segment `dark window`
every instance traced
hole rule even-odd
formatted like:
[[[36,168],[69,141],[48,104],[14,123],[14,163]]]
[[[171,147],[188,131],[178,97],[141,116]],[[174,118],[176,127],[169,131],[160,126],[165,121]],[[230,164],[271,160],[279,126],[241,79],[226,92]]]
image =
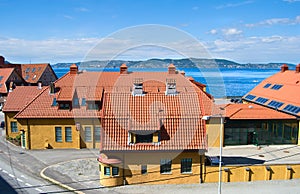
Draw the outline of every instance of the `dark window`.
[[[57,106],[57,102],[56,98],[53,98],[52,106]]]
[[[88,103],[88,109],[91,110],[98,110],[99,109],[99,105],[96,103]]]
[[[0,81],[2,81],[3,77],[4,76],[0,76]]]
[[[279,90],[283,85],[276,84],[272,86],[271,89],[275,90]]]
[[[81,106],[86,106],[86,99],[84,98],[82,98]]]
[[[171,173],[171,169],[172,161],[169,159],[161,159],[160,162],[160,173]]]
[[[59,105],[59,109],[70,109],[70,104],[68,103],[60,103]]]
[[[91,142],[92,141],[91,128],[92,127],[85,127],[85,141],[87,142]]]
[[[73,101],[73,106],[78,107],[79,105],[79,99],[78,98],[74,98]]]
[[[33,74],[36,70],[36,68],[33,68],[32,71]]]
[[[99,126],[95,126],[94,129],[94,134],[95,138],[94,136],[95,142],[100,142],[101,134],[101,127]]]
[[[266,103],[269,99],[260,97],[255,100],[257,103],[263,104]]]
[[[147,174],[147,165],[141,165],[141,174]]]
[[[72,142],[72,128],[70,127],[65,127],[65,141],[68,142]]]
[[[58,142],[62,142],[62,131],[61,127],[55,127],[55,141]]]
[[[249,94],[244,98],[248,100],[253,100],[256,96]]]
[[[117,167],[112,167],[112,176],[118,176],[119,174],[119,168]]]
[[[13,132],[18,132],[17,122],[13,121],[11,123],[11,132],[12,132],[15,133]]]
[[[266,83],[268,84],[265,84],[263,88],[268,88],[272,85],[270,83]]]
[[[273,100],[267,105],[274,108],[280,108],[283,104],[284,103],[277,101]]]
[[[136,143],[152,143],[153,141],[153,134],[142,135],[136,134]]]
[[[109,176],[110,176],[110,167],[104,167],[104,175]]]
[[[300,107],[292,105],[290,105],[290,104],[286,106],[283,110],[294,114],[298,114],[300,111]]]
[[[192,171],[192,158],[185,158],[181,159],[181,173],[191,173]]]

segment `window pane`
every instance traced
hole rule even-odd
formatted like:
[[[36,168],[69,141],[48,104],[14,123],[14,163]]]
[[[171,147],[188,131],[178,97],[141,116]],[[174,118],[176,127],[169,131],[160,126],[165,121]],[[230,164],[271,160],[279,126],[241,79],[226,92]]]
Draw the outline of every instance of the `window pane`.
[[[169,159],[161,159],[160,164],[160,173],[171,173],[171,169],[172,161]]]
[[[181,173],[191,173],[192,171],[192,159],[190,158],[183,158],[181,161]]]
[[[55,138],[56,142],[62,142],[62,132],[61,127],[55,127]]]
[[[141,165],[141,174],[147,174],[147,165]]]
[[[104,167],[104,175],[109,176],[110,176],[110,167]]]
[[[17,122],[11,122],[11,132],[18,132]]]
[[[72,128],[70,127],[65,127],[65,138],[66,142],[72,142]]]
[[[91,142],[92,140],[91,131],[91,127],[85,127],[85,141],[87,142]]]
[[[101,127],[97,126],[95,128],[94,126],[94,131],[95,139],[94,137],[95,141],[96,142],[100,142],[101,134]]]
[[[112,175],[115,176],[119,175],[119,168],[117,167],[112,167]]]

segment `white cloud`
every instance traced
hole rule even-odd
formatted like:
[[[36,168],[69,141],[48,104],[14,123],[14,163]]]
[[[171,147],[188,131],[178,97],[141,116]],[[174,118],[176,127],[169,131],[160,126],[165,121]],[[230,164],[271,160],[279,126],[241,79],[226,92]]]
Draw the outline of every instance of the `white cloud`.
[[[300,22],[300,16],[296,16],[294,19],[286,18],[273,18],[261,21],[257,23],[247,24],[244,26],[249,27],[266,26],[277,25],[281,24],[282,25],[292,25],[299,24]]]
[[[284,0],[282,1],[292,3],[296,2],[300,2],[300,0]]]
[[[84,7],[81,7],[74,9],[79,12],[89,12],[90,10]]]
[[[229,36],[238,35],[242,34],[242,31],[235,28],[229,28],[227,29],[222,29],[222,31],[225,36]]]
[[[247,0],[249,1],[245,1],[237,3],[229,3],[218,6],[215,8],[218,9],[230,8],[242,6],[244,5],[253,3],[253,1]]]
[[[73,19],[73,17],[69,15],[63,15],[64,18],[72,20],[70,19]]]
[[[214,35],[218,33],[219,32],[215,29],[213,29],[209,31],[209,35],[210,34]]]

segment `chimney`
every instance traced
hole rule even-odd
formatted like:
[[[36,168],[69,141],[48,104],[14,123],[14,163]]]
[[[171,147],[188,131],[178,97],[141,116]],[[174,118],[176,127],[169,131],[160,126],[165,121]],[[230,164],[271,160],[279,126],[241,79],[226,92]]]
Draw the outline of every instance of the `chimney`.
[[[72,75],[76,75],[78,72],[78,66],[76,64],[72,64],[70,67],[70,74]]]
[[[0,67],[4,67],[5,63],[5,58],[2,56],[0,56]]]
[[[56,93],[55,92],[55,84],[56,83],[52,82],[50,84],[50,89],[49,93],[52,94]]]
[[[142,96],[144,94],[143,89],[143,79],[141,78],[135,78],[133,85],[132,95],[135,96]]]
[[[10,82],[9,87],[9,92],[12,92],[13,90],[14,83],[12,82]]]
[[[175,68],[174,64],[170,64],[168,67],[168,74],[176,74],[176,66]]]
[[[166,79],[166,89],[165,94],[168,95],[175,95],[177,94],[176,87],[176,80],[174,79]]]
[[[128,74],[128,68],[126,64],[124,62],[120,67],[120,74]]]
[[[42,88],[42,82],[38,82],[38,89],[41,90]]]
[[[281,67],[281,72],[286,72],[284,71],[288,70],[288,68],[287,64],[283,64]]]
[[[300,65],[299,63],[296,67],[296,73],[300,73]]]

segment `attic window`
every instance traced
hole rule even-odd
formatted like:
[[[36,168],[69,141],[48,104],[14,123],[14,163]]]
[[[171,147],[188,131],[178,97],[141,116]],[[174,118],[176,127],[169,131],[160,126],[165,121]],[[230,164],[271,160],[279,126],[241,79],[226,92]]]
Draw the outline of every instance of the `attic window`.
[[[274,90],[279,90],[283,85],[275,84],[275,85],[270,88]]]
[[[160,142],[160,133],[158,131],[152,132],[154,131],[145,134],[145,131],[136,131],[134,132],[129,132],[128,135],[128,143],[131,144],[146,143],[155,144],[159,144]]]
[[[262,88],[268,88],[272,85],[269,83],[265,84],[266,85]]]
[[[81,106],[86,106],[86,100],[87,99],[83,98],[82,97]]]
[[[261,104],[262,104],[266,103],[269,99],[261,97],[258,98],[254,101]]]
[[[25,80],[28,80],[29,79],[29,75],[26,75]]]
[[[2,81],[3,77],[4,76],[0,76],[0,81]]]
[[[36,70],[36,68],[33,68],[32,71],[33,74]]]
[[[70,109],[70,104],[68,103],[60,103],[59,105],[59,109],[61,109],[65,110]]]
[[[53,98],[52,106],[57,106],[57,99],[55,98]]]
[[[25,72],[28,73],[30,70],[30,68],[26,68]]]
[[[289,105],[286,106],[283,110],[294,114],[298,114],[300,111],[300,107],[289,104]]]

